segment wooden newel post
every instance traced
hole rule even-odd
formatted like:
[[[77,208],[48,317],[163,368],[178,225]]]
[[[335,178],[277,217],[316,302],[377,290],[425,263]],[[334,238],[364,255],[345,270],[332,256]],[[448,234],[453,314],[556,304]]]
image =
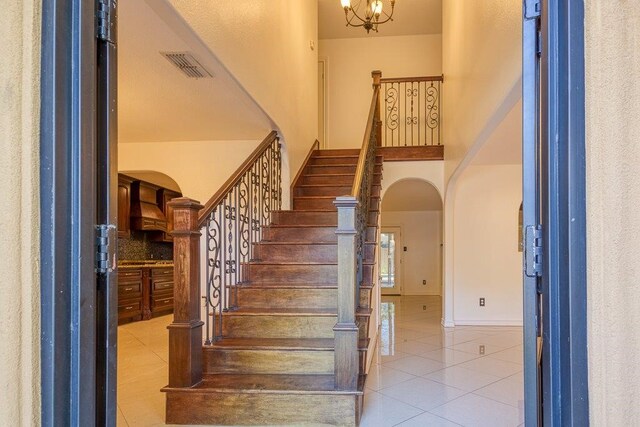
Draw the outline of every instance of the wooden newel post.
[[[373,83],[373,88],[379,87],[381,84],[382,72],[379,70],[375,70],[370,74],[372,75]]]
[[[382,146],[382,129],[381,112],[381,108],[380,101],[385,98],[380,96],[380,91],[382,90],[381,85],[382,72],[380,70],[372,71],[373,85],[374,91],[377,87],[379,90],[376,103],[375,118],[376,143],[376,146]]]
[[[357,265],[356,258],[356,210],[358,203],[355,197],[349,196],[337,197],[334,203],[338,211],[338,225],[336,233],[338,237],[338,315],[337,322],[333,329],[335,341],[335,388],[339,390],[357,390],[359,371],[358,342],[359,336],[359,329],[356,322],[356,269]]]
[[[174,253],[174,316],[172,324],[168,325],[169,335],[169,387],[191,387],[202,381],[202,328],[203,324],[200,314],[200,303],[201,303],[199,274],[200,250],[200,238],[201,234],[198,225],[198,212],[204,207],[196,201],[188,198],[176,198],[168,203],[173,209],[173,218],[174,230],[170,233],[173,237]]]

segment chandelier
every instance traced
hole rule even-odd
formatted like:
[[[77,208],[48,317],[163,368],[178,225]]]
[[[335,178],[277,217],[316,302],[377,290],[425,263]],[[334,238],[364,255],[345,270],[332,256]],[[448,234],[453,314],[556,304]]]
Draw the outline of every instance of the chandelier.
[[[383,9],[383,0],[366,0],[366,5],[363,11],[359,9],[364,0],[358,0],[355,6],[351,6],[351,0],[340,0],[345,13],[346,25],[356,27],[364,27],[368,34],[372,30],[378,33],[378,25],[394,20],[392,18],[395,4],[395,0],[390,1],[391,7],[391,11],[388,15]]]

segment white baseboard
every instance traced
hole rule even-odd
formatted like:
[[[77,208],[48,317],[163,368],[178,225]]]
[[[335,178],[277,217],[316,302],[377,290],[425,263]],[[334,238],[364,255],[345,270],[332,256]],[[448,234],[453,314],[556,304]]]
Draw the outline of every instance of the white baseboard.
[[[514,319],[516,320],[508,319],[482,320],[473,319],[457,319],[451,323],[455,323],[455,326],[523,326],[523,319]]]
[[[452,321],[446,321],[446,320],[442,318],[441,321],[441,325],[446,328],[448,328],[455,327],[456,326],[454,322]]]

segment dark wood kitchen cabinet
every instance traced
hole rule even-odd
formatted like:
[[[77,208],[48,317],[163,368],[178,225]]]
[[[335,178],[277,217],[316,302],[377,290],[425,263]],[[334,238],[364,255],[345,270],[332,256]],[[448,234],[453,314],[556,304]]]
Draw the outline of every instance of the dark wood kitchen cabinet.
[[[118,270],[118,324],[135,321],[142,320],[143,314],[143,299],[144,285],[142,269],[128,269]]]
[[[140,268],[123,268],[118,270],[118,324],[142,320],[146,320],[173,312],[173,267],[142,267]]]
[[[118,179],[118,224],[117,229],[119,238],[129,238],[131,234],[130,220],[131,204],[131,183],[136,180],[125,175],[119,174]]]
[[[173,274],[173,268],[150,268],[150,303],[152,316],[156,316],[164,314],[168,314],[173,312],[173,302],[174,298],[173,291],[174,287]]]

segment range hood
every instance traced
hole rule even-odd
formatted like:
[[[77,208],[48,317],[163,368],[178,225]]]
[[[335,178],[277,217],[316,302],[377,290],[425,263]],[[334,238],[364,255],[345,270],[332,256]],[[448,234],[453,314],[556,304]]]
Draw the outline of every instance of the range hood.
[[[167,219],[159,207],[157,200],[157,194],[160,187],[141,181],[136,181],[131,184],[131,211],[130,215],[131,221],[131,229],[142,231],[167,231]]]

